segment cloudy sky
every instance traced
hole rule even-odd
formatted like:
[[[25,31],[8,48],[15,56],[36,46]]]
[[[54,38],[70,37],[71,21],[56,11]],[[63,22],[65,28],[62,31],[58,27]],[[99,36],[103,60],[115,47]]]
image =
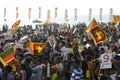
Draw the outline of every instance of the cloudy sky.
[[[68,14],[70,21],[73,21],[74,20],[73,16],[74,18],[74,8],[77,8],[78,19],[79,17],[78,22],[79,20],[81,21],[88,20],[89,8],[92,8],[92,15],[93,15],[92,17],[98,18],[99,15],[99,9],[102,8],[103,10],[103,15],[108,15],[109,17],[110,10],[109,12],[110,8],[113,8],[113,14],[120,14],[120,7],[118,7],[120,2],[119,0],[0,0],[0,22],[1,22],[0,26],[4,24],[4,20],[3,16],[4,12],[4,7],[8,8],[7,9],[6,17],[7,21],[6,23],[9,25],[12,25],[16,20],[16,7],[19,7],[18,13],[19,11],[19,18],[17,18],[22,20],[22,25],[25,24],[30,24],[34,19],[38,19],[38,7],[41,7],[41,19],[39,20],[45,21],[47,18],[47,10],[50,9],[51,13],[51,20],[54,20],[55,22],[54,15],[54,11],[55,7],[58,7],[58,17],[57,21],[62,23],[63,21],[64,23],[64,13],[65,9],[68,9]],[[31,19],[29,22],[28,15],[28,8],[32,8],[31,13]],[[94,15],[98,15],[98,16],[94,16]],[[105,18],[104,20],[106,20]],[[82,16],[83,15],[85,16]]]

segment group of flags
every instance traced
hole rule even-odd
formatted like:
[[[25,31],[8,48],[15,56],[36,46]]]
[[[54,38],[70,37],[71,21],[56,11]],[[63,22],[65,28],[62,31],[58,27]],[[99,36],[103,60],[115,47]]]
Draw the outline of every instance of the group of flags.
[[[105,32],[95,19],[94,17],[88,26],[87,30],[86,31],[90,33],[94,41],[95,46],[96,45],[100,43],[106,42],[107,40],[106,32]],[[111,21],[110,25],[111,26],[109,27],[114,26],[118,23],[120,23],[120,15],[112,15],[113,20]],[[101,14],[102,14],[102,13],[101,12]]]
[[[74,21],[77,21],[78,16],[78,12],[77,8],[74,8]],[[68,9],[65,9],[64,14],[64,19],[67,20],[69,16],[68,13]],[[103,11],[103,10],[104,9],[100,8],[99,17],[100,22],[103,18],[103,15],[102,17],[103,13],[102,15]],[[55,14],[54,18],[57,18],[58,16],[58,9],[56,6],[54,10],[54,16]],[[47,20],[50,20],[51,18],[51,11],[49,10],[47,10]],[[28,17],[29,21],[31,18],[31,14],[32,8],[28,8]],[[18,19],[20,14],[19,13],[19,7],[16,7],[16,19]],[[40,20],[41,16],[41,9],[43,8],[39,7],[38,8],[38,17]],[[89,11],[89,21],[90,21],[92,17],[91,18],[92,12],[92,8],[90,8]],[[110,21],[113,14],[113,10],[114,9],[110,8],[110,19],[109,17]],[[7,10],[5,7],[4,10],[4,20],[6,17]]]
[[[98,45],[99,44],[107,41],[107,38],[106,33],[103,29],[98,23],[95,18],[93,18],[88,26],[86,31],[89,32],[93,39],[95,45]],[[11,47],[9,48],[0,54],[0,61],[5,65],[9,63],[10,62],[15,59],[14,56],[14,47]],[[34,51],[36,51],[41,54],[42,50],[44,50],[45,46],[46,46],[45,43],[40,43],[30,42],[28,47],[29,47],[32,53],[34,54]],[[113,22],[112,20],[111,24],[115,24],[114,25],[118,23],[120,23],[120,15],[114,15],[112,16],[113,18]],[[13,34],[14,33],[15,33],[19,27],[19,25],[21,21],[22,20],[19,20],[15,22],[12,26],[12,28],[14,28]],[[66,8],[65,13],[65,19],[69,18],[68,17],[68,11]],[[54,38],[51,38],[49,42],[53,45],[54,42],[55,44],[55,42]],[[49,21],[50,19],[50,10],[48,10],[47,15],[48,16],[47,20]],[[19,15],[18,10],[18,6],[16,9],[16,17],[17,19]],[[75,20],[77,20],[77,8],[75,8]],[[39,6],[39,19],[41,16],[41,9]],[[59,8],[55,8],[55,19],[57,16],[57,9]],[[31,13],[30,15],[31,11],[31,8],[28,9],[29,13],[28,16],[29,14],[29,20],[31,16],[30,17]],[[5,7],[5,11],[4,18],[6,15],[6,9]],[[92,14],[92,9],[90,9],[90,14]],[[100,17],[102,14],[102,9],[101,8],[101,13]]]

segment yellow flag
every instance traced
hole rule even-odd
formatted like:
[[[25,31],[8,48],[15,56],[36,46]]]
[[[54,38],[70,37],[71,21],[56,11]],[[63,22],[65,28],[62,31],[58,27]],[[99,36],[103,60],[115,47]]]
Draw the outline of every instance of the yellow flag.
[[[87,29],[87,30],[91,35],[94,41],[95,46],[96,45],[103,42],[107,41],[107,37],[105,32],[100,26],[95,19],[96,18],[94,18],[89,25]]]
[[[43,43],[31,42],[30,41],[28,48],[29,46],[29,48],[31,51],[33,55],[36,50],[39,56],[40,55],[41,55],[42,50],[45,48],[45,44]]]

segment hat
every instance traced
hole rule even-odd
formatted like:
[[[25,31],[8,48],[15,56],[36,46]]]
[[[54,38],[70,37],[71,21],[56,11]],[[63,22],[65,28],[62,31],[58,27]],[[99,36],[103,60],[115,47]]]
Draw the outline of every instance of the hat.
[[[57,66],[54,65],[50,68],[53,70],[57,70]]]

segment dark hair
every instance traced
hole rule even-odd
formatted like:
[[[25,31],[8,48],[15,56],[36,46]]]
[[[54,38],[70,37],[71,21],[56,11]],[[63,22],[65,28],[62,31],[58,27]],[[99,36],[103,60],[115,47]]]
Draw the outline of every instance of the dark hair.
[[[104,75],[104,74],[100,76],[100,80],[107,80],[108,79],[106,75]]]
[[[9,65],[8,64],[5,68],[8,72],[12,72],[12,67]]]

